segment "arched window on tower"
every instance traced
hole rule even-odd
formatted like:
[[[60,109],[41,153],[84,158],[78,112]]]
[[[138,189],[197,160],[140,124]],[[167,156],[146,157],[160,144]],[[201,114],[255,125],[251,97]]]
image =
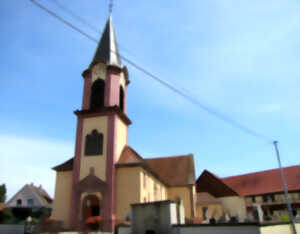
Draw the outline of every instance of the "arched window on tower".
[[[119,104],[120,108],[122,111],[123,113],[124,111],[124,91],[122,86],[120,86],[119,100]]]
[[[103,154],[103,134],[98,132],[97,130],[93,130],[91,134],[89,134],[86,136],[85,147],[85,155],[88,156],[92,156],[99,155]]]
[[[104,80],[100,79],[99,79],[93,83],[91,90],[91,96],[90,109],[96,109],[104,106],[104,98],[105,84]]]

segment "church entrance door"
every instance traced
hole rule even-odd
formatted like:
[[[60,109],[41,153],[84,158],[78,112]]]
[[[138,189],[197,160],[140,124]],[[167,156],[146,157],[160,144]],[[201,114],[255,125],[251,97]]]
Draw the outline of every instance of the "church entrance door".
[[[89,195],[85,197],[83,201],[82,213],[83,217],[83,221],[84,221],[88,218],[92,216],[100,216],[100,201],[96,195]]]

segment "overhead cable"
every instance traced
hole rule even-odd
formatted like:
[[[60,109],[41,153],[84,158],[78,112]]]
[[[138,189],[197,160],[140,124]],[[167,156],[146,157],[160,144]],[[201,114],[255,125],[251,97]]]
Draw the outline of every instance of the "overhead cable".
[[[57,7],[66,12],[74,18],[83,24],[88,27],[93,31],[97,33],[100,33],[98,29],[93,25],[88,22],[83,18],[80,16],[76,14],[72,11],[66,7],[57,0],[51,0],[51,2],[53,2]]]
[[[233,119],[232,119],[225,115],[203,104],[196,98],[192,96],[188,93],[181,90],[170,83],[162,79],[145,69],[141,66],[127,58],[119,54],[120,57],[126,62],[149,77],[171,90],[185,99],[196,106],[210,114],[234,127],[239,129],[244,132],[255,137],[263,139],[269,142],[273,142],[272,139],[244,125]],[[29,0],[34,4],[45,11],[49,14],[56,18],[63,23],[86,37],[93,42],[98,43],[98,40],[86,33],[78,27],[59,16],[54,12],[50,10],[34,0]],[[118,52],[110,51],[116,54]]]

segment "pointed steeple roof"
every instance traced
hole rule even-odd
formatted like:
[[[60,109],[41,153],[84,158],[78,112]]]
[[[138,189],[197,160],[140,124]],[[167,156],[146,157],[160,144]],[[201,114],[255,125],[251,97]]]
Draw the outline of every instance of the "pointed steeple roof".
[[[93,59],[91,64],[93,64],[96,62],[103,62],[107,64],[107,65],[116,66],[121,68],[122,66],[121,59],[119,53],[116,39],[113,25],[112,20],[112,16],[110,15],[108,19],[103,33],[99,43]]]

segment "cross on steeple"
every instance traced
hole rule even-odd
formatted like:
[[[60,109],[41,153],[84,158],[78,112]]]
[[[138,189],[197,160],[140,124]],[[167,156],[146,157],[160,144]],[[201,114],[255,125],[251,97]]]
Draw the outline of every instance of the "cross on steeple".
[[[113,0],[109,0],[109,14],[112,14],[113,6]]]

